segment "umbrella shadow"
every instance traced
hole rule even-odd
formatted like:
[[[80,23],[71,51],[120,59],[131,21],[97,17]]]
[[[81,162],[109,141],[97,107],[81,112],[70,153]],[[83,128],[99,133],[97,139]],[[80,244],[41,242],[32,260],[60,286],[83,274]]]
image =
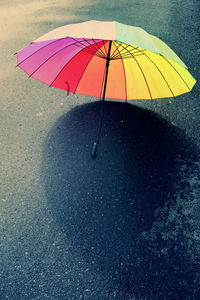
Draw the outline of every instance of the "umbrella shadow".
[[[66,237],[71,243],[73,251],[90,263],[91,267],[109,278],[107,285],[98,299],[114,299],[116,293],[119,300],[134,295],[138,297],[148,296],[157,299],[155,295],[172,297],[171,292],[174,285],[174,269],[167,269],[167,263],[172,260],[177,269],[181,268],[180,260],[184,260],[184,254],[180,251],[175,259],[173,249],[185,235],[177,230],[177,239],[171,242],[164,240],[156,235],[152,236],[158,212],[162,213],[175,205],[177,196],[177,189],[181,190],[180,170],[183,163],[196,160],[197,152],[194,145],[185,137],[184,132],[162,119],[156,114],[147,110],[129,104],[110,102],[105,102],[102,128],[98,152],[95,161],[91,157],[91,148],[96,135],[101,103],[94,103],[78,106],[59,119],[49,133],[44,144],[42,167],[43,180],[49,206],[55,218],[55,222],[59,223]],[[163,278],[163,286],[154,278],[162,273],[164,268],[168,271]],[[182,274],[186,280],[186,290],[192,279],[190,275]],[[176,292],[185,294],[185,290],[177,283]],[[169,225],[169,219],[165,229],[160,225],[160,235]],[[166,248],[164,253],[162,256],[162,248]]]

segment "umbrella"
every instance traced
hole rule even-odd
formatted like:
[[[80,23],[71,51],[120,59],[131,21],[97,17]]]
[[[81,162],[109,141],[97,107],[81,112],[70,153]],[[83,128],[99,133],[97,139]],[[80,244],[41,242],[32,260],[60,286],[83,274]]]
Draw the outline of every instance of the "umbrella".
[[[123,100],[152,99],[174,97],[187,92],[191,91],[196,81],[187,69],[187,67],[171,48],[158,38],[148,33],[141,28],[123,24],[114,21],[106,22],[92,20],[90,21],[62,26],[55,29],[40,37],[26,47],[17,52],[17,65],[31,77],[40,81],[50,86],[66,90],[67,94],[72,93],[82,94],[101,98],[103,104],[105,99],[119,99]],[[103,114],[103,105],[102,106],[98,131],[96,140],[93,145],[92,153],[92,157],[96,157],[97,148],[98,146]]]

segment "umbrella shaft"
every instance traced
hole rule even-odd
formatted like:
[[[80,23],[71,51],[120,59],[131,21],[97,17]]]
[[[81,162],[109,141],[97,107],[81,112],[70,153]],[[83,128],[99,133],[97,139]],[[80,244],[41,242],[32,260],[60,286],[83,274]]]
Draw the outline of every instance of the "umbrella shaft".
[[[103,112],[104,108],[104,102],[102,98],[101,109],[101,113],[99,123],[97,135],[96,140],[93,144],[91,156],[93,157],[91,158],[96,158],[96,155],[99,142],[100,134],[101,129],[102,125]]]
[[[99,143],[100,133],[102,125],[103,112],[104,106],[104,102],[106,90],[108,74],[108,69],[110,60],[110,56],[111,48],[112,41],[111,40],[109,44],[108,57],[107,55],[106,69],[104,85],[102,101],[102,104],[100,117],[98,130],[96,140],[93,144],[92,152],[91,154],[92,158],[95,158],[96,156],[98,145]]]

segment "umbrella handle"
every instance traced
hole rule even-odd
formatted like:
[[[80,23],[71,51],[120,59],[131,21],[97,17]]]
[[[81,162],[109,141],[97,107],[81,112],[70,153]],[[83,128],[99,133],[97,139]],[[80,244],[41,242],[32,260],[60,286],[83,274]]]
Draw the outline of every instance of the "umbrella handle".
[[[96,158],[96,155],[98,146],[97,142],[94,142],[93,145],[91,154],[92,158]]]

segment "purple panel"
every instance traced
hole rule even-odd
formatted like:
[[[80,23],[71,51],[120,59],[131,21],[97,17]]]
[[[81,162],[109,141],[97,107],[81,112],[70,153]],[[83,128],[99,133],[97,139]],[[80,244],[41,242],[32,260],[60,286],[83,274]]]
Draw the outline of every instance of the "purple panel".
[[[42,69],[43,66],[52,62],[54,62],[48,70],[48,72],[53,72],[54,75],[56,71],[61,69],[65,63],[70,60],[73,56],[84,48],[100,40],[94,40],[96,41],[90,40],[87,41],[83,39],[63,38],[65,39],[59,39],[54,41],[38,50],[33,54],[22,62],[19,66],[22,69],[31,76],[38,70]],[[51,70],[52,65],[54,69],[56,67],[55,71]],[[56,62],[56,66],[55,64],[54,60]],[[58,60],[57,58],[58,55]]]
[[[25,71],[30,75],[41,65],[48,59],[59,51],[65,47],[66,47],[72,43],[72,41],[68,39],[58,39],[60,40],[56,40],[50,44],[45,47],[42,48],[38,51],[37,51],[28,58],[22,62],[19,66],[21,68]]]
[[[73,45],[70,45],[70,46],[64,49],[63,49],[57,54],[40,67],[33,75],[32,77],[46,83],[46,84],[50,85],[51,83],[66,64],[69,61],[78,53],[83,50],[81,48]]]
[[[72,45],[62,50],[48,61],[35,72],[32,77],[36,79],[46,83],[46,84],[50,85],[59,73],[72,58],[76,56],[80,51],[83,51],[83,49],[74,45]],[[86,51],[86,56],[87,54],[91,56],[92,52],[87,53]]]
[[[19,65],[20,69],[21,68],[31,76],[36,79],[41,81],[49,85],[51,84],[58,74],[63,68],[74,56],[85,48],[86,48],[101,40],[94,40],[96,41],[90,40],[86,41],[82,39],[78,39],[74,40],[74,39],[69,38],[67,39],[60,39],[44,48],[38,51],[29,58]],[[90,55],[94,53],[99,47],[93,46],[89,53]]]
[[[50,44],[54,41],[56,40],[49,40],[47,41],[39,42],[30,44],[26,47],[19,51],[17,53],[18,64],[19,64],[25,59],[31,55],[35,52],[49,44]]]

